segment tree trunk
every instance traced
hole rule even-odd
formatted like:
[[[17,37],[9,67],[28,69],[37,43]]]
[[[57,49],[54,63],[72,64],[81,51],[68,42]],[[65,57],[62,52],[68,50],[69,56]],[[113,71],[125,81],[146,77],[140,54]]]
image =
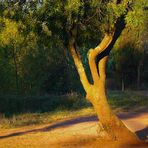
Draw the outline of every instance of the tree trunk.
[[[105,36],[101,42],[96,48],[92,49],[89,50],[88,55],[89,65],[91,72],[93,80],[93,85],[89,82],[79,54],[76,48],[75,42],[75,34],[72,32],[76,32],[76,28],[73,29],[71,33],[71,37],[69,41],[69,48],[79,75],[80,76],[80,80],[86,93],[86,97],[92,104],[96,112],[100,122],[99,123],[105,134],[104,137],[106,140],[106,136],[111,139],[114,140],[123,140],[123,138],[126,142],[129,141],[133,142],[138,140],[137,136],[128,129],[122,122],[113,112],[108,104],[105,90],[106,72],[106,70],[105,72],[108,55],[114,44],[120,32],[116,32],[115,37],[114,34],[105,34]],[[99,54],[100,59],[97,66],[96,62],[96,58]]]
[[[91,101],[92,104],[96,112],[100,122],[102,126],[105,133],[105,137],[102,138],[108,138],[114,140],[123,140],[123,138],[126,142],[129,141],[134,142],[138,141],[138,139],[135,134],[130,131],[127,128],[118,117],[114,114],[110,108],[109,103],[108,105],[107,99],[105,95],[102,95],[103,93],[105,94],[105,91],[103,87],[102,88],[100,87],[98,90],[98,92],[102,92],[101,93],[101,96],[100,93],[95,95],[95,96],[91,99],[95,101]],[[101,85],[101,83],[99,84]],[[97,89],[96,87],[95,89]]]
[[[137,142],[138,140],[137,136],[128,129],[122,122],[113,112],[110,107],[107,100],[105,88],[105,79],[106,81],[105,72],[105,68],[104,70],[107,61],[107,57],[104,57],[100,62],[100,64],[99,69],[102,74],[97,84],[93,85],[89,93],[89,95],[87,95],[88,98],[92,104],[96,112],[100,122],[102,128],[105,133],[105,137],[103,138],[108,138],[114,140],[123,140],[123,138],[126,142],[128,141],[135,142],[133,141]]]

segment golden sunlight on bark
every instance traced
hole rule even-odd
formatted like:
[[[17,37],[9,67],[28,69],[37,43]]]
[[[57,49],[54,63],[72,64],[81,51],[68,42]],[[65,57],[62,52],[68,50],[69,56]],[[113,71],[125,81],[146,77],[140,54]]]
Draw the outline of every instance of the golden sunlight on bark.
[[[70,47],[70,51],[74,61],[76,67],[80,78],[81,83],[82,83],[83,87],[87,93],[88,90],[89,92],[89,90],[91,86],[91,85],[88,80],[83,66],[79,53],[77,52],[75,46],[71,44],[70,43],[69,49]]]
[[[98,64],[99,73],[100,77],[101,80],[104,81],[105,84],[106,74],[106,70],[105,72],[106,68],[106,64],[108,59],[108,56],[105,56],[103,59],[102,58]]]
[[[88,53],[89,64],[92,76],[94,83],[98,83],[99,79],[98,71],[97,69],[96,62],[96,58],[98,55],[99,54],[106,49],[111,42],[112,40],[112,35],[108,35],[106,34],[104,38],[100,44],[94,49],[90,49]]]
[[[138,141],[138,139],[134,133],[133,133],[128,129],[126,127],[118,117],[114,114],[109,105],[107,100],[105,86],[106,77],[105,76],[105,69],[107,61],[108,56],[106,56],[100,60],[99,65],[99,71],[100,75],[99,80],[96,84],[97,84],[92,87],[93,90],[90,92],[91,94],[89,99],[93,105],[94,107],[100,122],[100,124],[104,131],[106,137],[104,138],[108,138],[114,140],[122,140],[124,137],[125,141],[136,142]],[[95,93],[92,94],[92,92],[93,92]],[[96,91],[93,91],[94,90]]]

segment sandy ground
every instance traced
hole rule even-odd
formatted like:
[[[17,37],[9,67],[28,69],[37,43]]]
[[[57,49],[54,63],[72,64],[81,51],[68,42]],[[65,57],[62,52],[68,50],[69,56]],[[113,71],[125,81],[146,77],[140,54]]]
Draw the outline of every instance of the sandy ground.
[[[36,126],[31,126],[13,129],[6,129],[0,130],[0,148],[57,148],[68,148],[79,148],[83,147],[98,148],[109,148],[111,147],[116,148],[123,147],[127,148],[128,146],[119,146],[118,143],[114,142],[105,141],[97,140],[97,142],[95,142],[98,135],[97,130],[97,123],[98,119],[94,116],[89,116],[85,117],[82,117],[64,121],[62,121],[46,125]],[[120,114],[119,116],[125,124],[130,130],[134,132],[143,140],[147,141],[148,137],[148,112],[132,113],[125,113],[127,112]],[[130,147],[139,147],[143,148],[148,146],[144,145],[146,146],[129,146]]]

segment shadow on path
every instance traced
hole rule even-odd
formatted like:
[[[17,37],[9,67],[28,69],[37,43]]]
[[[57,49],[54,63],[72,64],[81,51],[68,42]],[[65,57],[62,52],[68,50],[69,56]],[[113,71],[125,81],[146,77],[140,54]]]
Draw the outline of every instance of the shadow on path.
[[[63,127],[67,127],[73,125],[86,122],[93,122],[98,121],[98,118],[95,116],[84,116],[86,117],[81,117],[77,118],[64,121],[59,122],[54,124],[52,124],[48,126],[36,129],[28,130],[24,131],[16,132],[9,134],[0,136],[0,140],[1,139],[17,136],[20,136],[28,133],[37,132],[46,132],[51,131],[55,129]],[[148,127],[147,127],[143,129],[135,132],[140,139],[145,140],[147,139],[148,131]],[[121,119],[128,119],[132,118],[137,117],[143,113],[137,113],[131,114],[127,113],[129,114],[120,114],[119,117]]]
[[[60,122],[53,124],[50,125],[42,128],[30,130],[17,132],[6,135],[0,136],[0,139],[7,138],[15,136],[18,136],[33,132],[47,132],[58,128],[71,126],[71,125],[87,122],[98,121],[97,117],[95,116],[88,116],[84,117],[81,117],[73,119]]]
[[[148,127],[145,128],[141,130],[136,131],[135,133],[136,133],[139,138],[140,136],[140,139],[145,140],[147,140],[148,138]]]

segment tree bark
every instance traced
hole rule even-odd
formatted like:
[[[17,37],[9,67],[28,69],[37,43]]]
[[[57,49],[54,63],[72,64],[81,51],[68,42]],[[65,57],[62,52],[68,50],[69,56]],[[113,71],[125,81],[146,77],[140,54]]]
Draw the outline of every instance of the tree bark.
[[[92,89],[94,89],[90,92],[94,92],[91,94],[91,98],[89,98],[94,107],[100,122],[102,126],[104,131],[106,132],[107,138],[109,138],[113,140],[120,140],[124,139],[126,141],[137,141],[138,139],[135,134],[130,131],[127,128],[118,117],[114,114],[109,105],[107,101],[106,93],[105,88],[105,79],[106,79],[103,73],[104,73],[105,69],[104,70],[106,62],[107,57],[104,57],[100,62],[100,67],[104,67],[104,68],[100,69],[99,69],[102,74],[102,77],[100,74],[100,79],[97,86],[93,86]]]

